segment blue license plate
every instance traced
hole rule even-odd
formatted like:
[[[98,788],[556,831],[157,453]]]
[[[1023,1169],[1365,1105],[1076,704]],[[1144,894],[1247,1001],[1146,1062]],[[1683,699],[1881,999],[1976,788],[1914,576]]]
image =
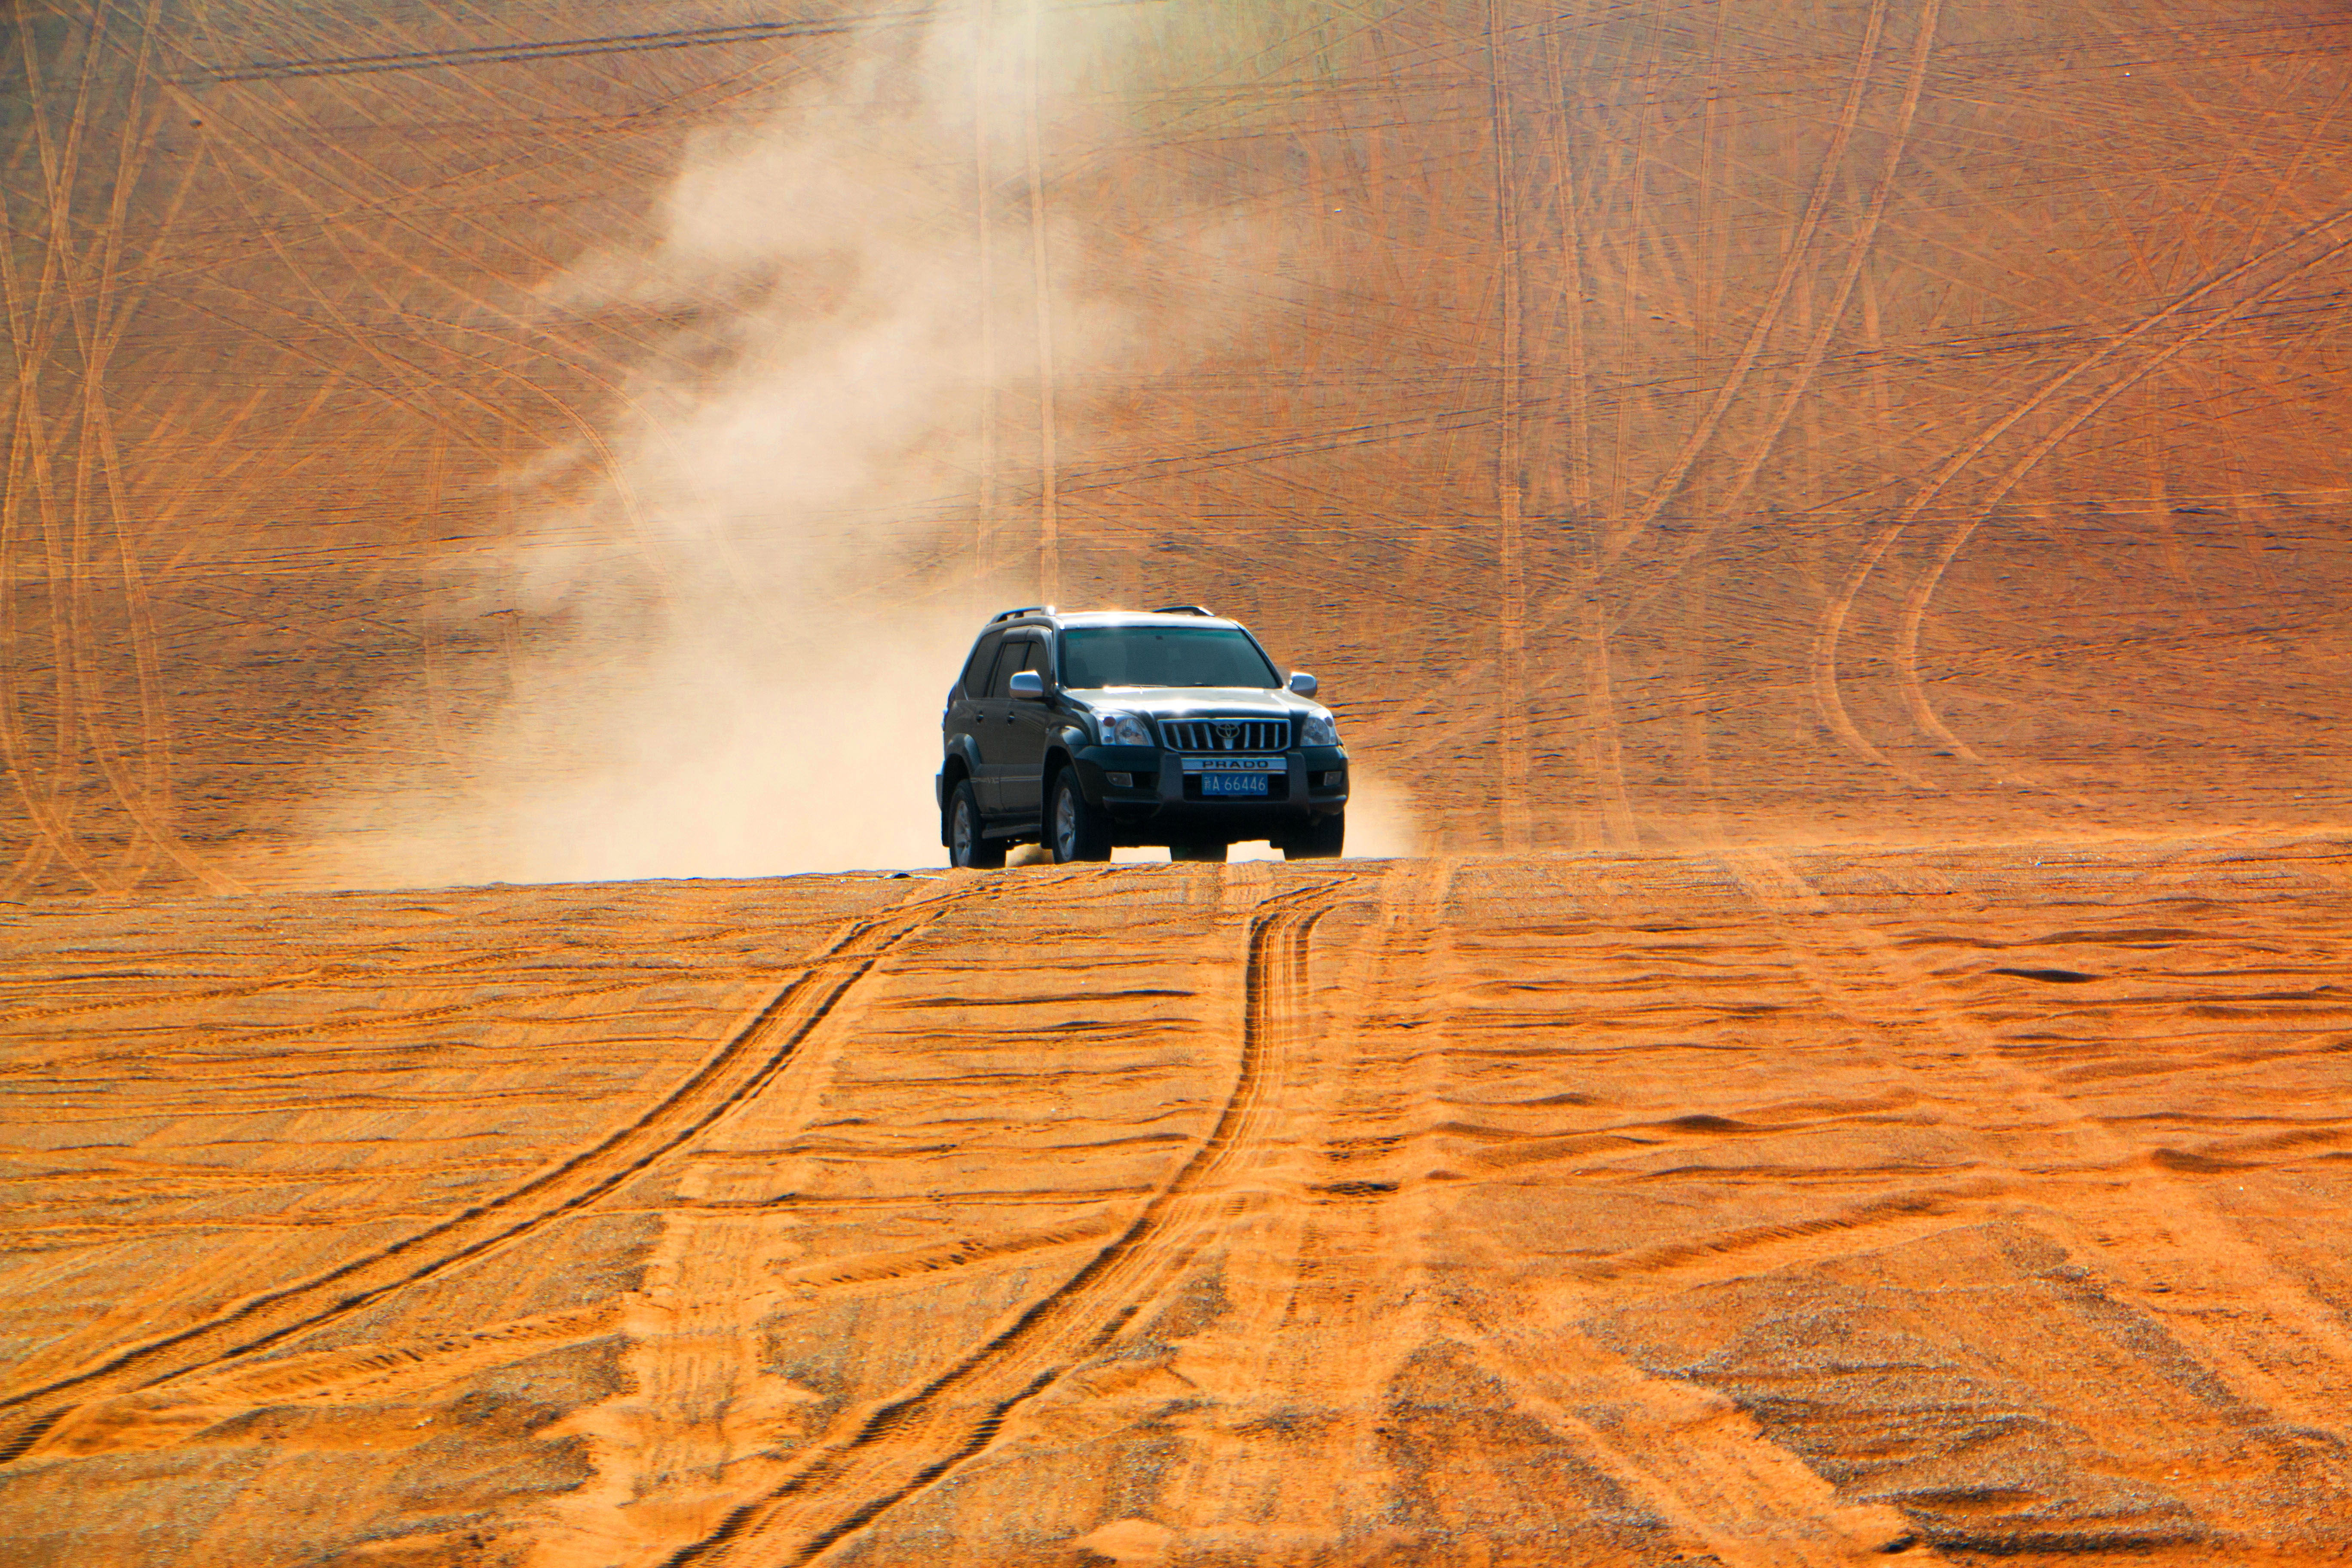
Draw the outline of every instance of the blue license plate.
[[[1201,792],[1203,796],[1265,796],[1268,793],[1268,778],[1266,774],[1253,773],[1204,773],[1201,777]]]

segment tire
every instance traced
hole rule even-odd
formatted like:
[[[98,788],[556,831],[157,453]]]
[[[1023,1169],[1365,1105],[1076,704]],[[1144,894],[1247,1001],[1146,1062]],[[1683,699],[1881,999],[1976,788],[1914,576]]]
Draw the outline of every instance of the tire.
[[[1053,781],[1046,826],[1049,845],[1055,863],[1109,860],[1111,852],[1110,829],[1107,817],[1086,801],[1074,772],[1066,768]]]
[[[1171,860],[1177,862],[1201,862],[1222,863],[1227,860],[1229,845],[1215,841],[1172,842],[1169,847]]]
[[[1007,851],[1003,841],[991,842],[982,837],[982,821],[972,784],[968,780],[960,782],[950,797],[948,811],[947,835],[951,866],[963,868],[996,868],[1004,866]]]
[[[1342,856],[1345,833],[1345,816],[1343,811],[1315,819],[1303,830],[1283,840],[1277,845],[1287,860],[1339,858]]]

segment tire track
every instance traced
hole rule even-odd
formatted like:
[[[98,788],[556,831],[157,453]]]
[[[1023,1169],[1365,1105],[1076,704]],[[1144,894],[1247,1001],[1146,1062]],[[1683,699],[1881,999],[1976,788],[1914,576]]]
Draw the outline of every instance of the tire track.
[[[1435,1190],[1403,1167],[1423,1146],[1381,1131],[1407,1126],[1431,1100],[1393,1093],[1400,1068],[1424,1089],[1446,1072],[1443,1050],[1417,1051],[1407,1065],[1392,1055],[1402,1020],[1391,1009],[1413,1011],[1431,972],[1443,970],[1451,941],[1439,921],[1454,868],[1430,861],[1396,861],[1339,911],[1348,929],[1327,936],[1313,975],[1314,1031],[1283,1069],[1277,1096],[1285,1137],[1234,1174],[1244,1193],[1267,1193],[1267,1201],[1227,1200],[1202,1264],[1181,1276],[1187,1285],[1214,1273],[1220,1308],[1213,1322],[1121,1338],[1047,1394],[1048,1408],[1024,1417],[1022,1436],[1043,1431],[1068,1447],[1128,1444],[1163,1421],[1185,1433],[1150,1516],[1178,1525],[1182,1542],[1160,1561],[1186,1561],[1212,1542],[1289,1564],[1302,1555],[1276,1550],[1264,1531],[1264,1485],[1252,1468],[1210,1458],[1299,1407],[1344,1409],[1365,1386],[1378,1386],[1424,1342],[1430,1307],[1444,1292],[1433,1286],[1429,1237]],[[1338,1475],[1367,1468],[1370,1434],[1360,1418],[1342,1417],[1313,1446]],[[1352,1347],[1347,1358],[1302,1353],[1302,1334]],[[1378,1288],[1364,1289],[1364,1258],[1380,1259]],[[1170,1420],[1168,1397],[1194,1408]],[[1339,1532],[1308,1527],[1307,1539],[1332,1540]],[[1291,1456],[1303,1470],[1319,1462],[1304,1452]]]
[[[1658,569],[1655,579],[1612,618],[1615,627],[1627,626],[1662,594],[1708,542],[1718,527],[1746,495],[1813,380],[1843,317],[1868,258],[1887,204],[1895,188],[1934,46],[1941,0],[1928,0],[1922,9],[1904,96],[1883,162],[1877,184],[1849,249],[1845,268],[1781,399],[1732,482],[1729,492],[1706,508],[1706,521]]]
[[[615,1303],[607,1301],[587,1308],[522,1318],[429,1337],[369,1342],[342,1349],[311,1352],[183,1380],[152,1394],[137,1392],[77,1408],[29,1451],[37,1459],[77,1459],[172,1448],[225,1420],[264,1406],[329,1408],[353,1397],[413,1398],[564,1345],[573,1345],[611,1333],[619,1312]]]
[[[121,125],[104,226],[89,247],[97,252],[94,268],[85,251],[83,287],[68,287],[66,297],[67,318],[81,365],[73,424],[74,447],[68,514],[71,527],[68,633],[73,647],[73,668],[81,735],[104,780],[137,821],[131,792],[119,780],[110,735],[102,717],[105,699],[95,646],[93,491],[103,479],[113,500],[112,473],[95,474],[105,453],[98,434],[108,415],[105,382],[107,325],[112,310],[129,196],[140,171],[147,141],[142,97],[157,9],[152,3],[142,23],[127,102],[119,111]],[[137,887],[147,870],[148,847],[134,830],[129,837],[118,879],[124,891]]]
[[[153,265],[176,225],[205,158],[190,157],[138,264],[148,276],[128,284],[120,258],[120,231],[126,227],[126,208],[163,112],[160,104],[145,111],[143,128],[135,138],[127,136],[109,227],[108,252],[84,354],[92,421],[81,434],[86,444],[95,433],[123,597],[140,708],[142,778],[135,785],[127,779],[109,733],[92,708],[85,719],[94,754],[122,805],[149,840],[188,874],[214,892],[238,893],[249,889],[188,846],[173,823],[172,723],[155,615],[139,554],[131,488],[117,441],[116,423],[108,401],[95,390],[156,280]],[[141,53],[131,95],[135,106],[151,85],[149,58],[160,8],[152,5],[142,23]],[[139,157],[129,157],[135,140]],[[131,880],[143,879],[143,866]]]
[[[1043,0],[1030,0],[1026,22],[1027,57],[1024,69],[1023,105],[1028,213],[1034,286],[1034,340],[1038,363],[1037,383],[1040,489],[1037,591],[1047,604],[1058,600],[1061,571],[1058,484],[1057,425],[1055,396],[1056,383],[1052,275],[1049,258],[1046,188],[1041,136],[1040,75],[1043,69]]]
[[[1545,35],[1547,87],[1554,113],[1547,116],[1547,152],[1553,163],[1567,300],[1564,310],[1568,439],[1566,496],[1574,527],[1575,595],[1584,608],[1571,636],[1586,671],[1584,710],[1578,724],[1577,758],[1592,803],[1579,809],[1571,841],[1578,847],[1613,842],[1638,843],[1631,805],[1625,792],[1619,732],[1611,689],[1607,625],[1597,610],[1608,522],[1593,510],[1591,429],[1593,392],[1584,332],[1585,297],[1592,287],[1586,254],[1587,228],[1573,180],[1570,130],[1572,99],[1565,76],[1559,34],[1549,29]],[[1518,620],[1524,643],[1524,585]]]
[[[9,878],[9,890],[28,885],[53,855],[100,892],[114,890],[100,868],[84,853],[59,801],[70,765],[79,683],[61,597],[69,580],[58,553],[49,454],[44,434],[41,373],[51,358],[51,343],[59,316],[56,298],[73,293],[71,244],[67,220],[106,17],[100,12],[84,41],[81,69],[62,147],[54,136],[43,103],[48,90],[27,9],[21,0],[15,7],[32,134],[47,209],[41,269],[28,302],[16,277],[12,244],[0,248],[0,282],[5,282],[17,365],[16,408],[5,486],[0,486],[0,551],[13,559],[16,510],[28,491],[38,521],[45,560],[56,692],[55,738],[46,789],[16,731],[13,661],[0,668],[0,694],[7,708],[0,716],[0,742],[38,841]],[[0,580],[7,603],[7,647],[14,647],[15,594]]]
[[[495,426],[504,426],[529,441],[537,434],[516,412],[500,406],[455,383],[431,378],[417,367],[388,353],[304,270],[241,190],[238,198],[271,250],[299,280],[326,318],[350,345],[354,363],[362,356],[373,361],[385,374],[381,380],[362,384],[384,401],[414,409],[442,430],[459,428],[442,416],[435,402],[436,393],[454,396]],[[611,485],[639,555],[665,595],[675,592],[675,574],[616,454],[588,415],[524,374],[451,347],[447,352],[475,365],[488,376],[515,384],[522,392],[541,398],[572,426],[574,435],[593,453],[602,478]],[[308,206],[322,237],[341,250],[330,217],[315,203],[290,186],[266,161],[248,155],[247,161],[259,181],[277,184]],[[377,291],[395,311],[400,304]],[[594,379],[594,372],[575,367]]]
[[[1849,749],[1868,761],[1894,767],[1884,752],[1862,735],[1845,710],[1839,689],[1836,658],[1843,627],[1854,601],[1884,556],[1952,482],[2005,435],[2073,384],[2204,300],[2320,240],[2320,247],[2158,352],[2146,363],[2119,376],[2011,468],[1988,502],[1974,510],[1953,536],[1952,553],[2011,486],[2100,408],[2193,342],[2258,304],[2295,278],[2352,247],[2352,240],[2332,237],[2352,219],[2352,209],[2343,209],[2305,227],[2264,252],[2210,278],[2051,378],[1952,455],[1873,541],[1826,611],[1814,640],[1813,689],[1823,718]]]
[[[1465,1240],[1450,1182],[1432,1181],[1432,1170],[1464,1171],[1462,1095],[1476,1093],[1475,1059],[1489,1037],[1465,998],[1464,945],[1497,934],[1456,891],[1450,869],[1429,866],[1379,956],[1381,983],[1371,990],[1397,1005],[1412,997],[1414,1025],[1362,1061],[1386,1068],[1364,1074],[1355,1115],[1342,1122],[1360,1137],[1330,1148],[1351,1176],[1386,1177],[1360,1223],[1376,1227],[1381,1240],[1358,1254],[1384,1260],[1381,1316],[1360,1330],[1392,1367],[1432,1344],[1456,1345],[1508,1388],[1509,1402],[1651,1510],[1693,1557],[1750,1568],[1828,1568],[1899,1547],[1910,1533],[1892,1509],[1850,1506],[1831,1482],[1703,1384],[1649,1373],[1587,1331],[1585,1322],[1607,1290],[1591,1266],[1528,1290],[1517,1284],[1527,1259],[1507,1242]],[[1602,873],[1592,887],[1605,925],[1635,930],[1655,914]],[[1360,1279],[1333,1270],[1334,1312],[1360,1310]],[[1613,988],[1599,980],[1584,997],[1604,1014]],[[1481,1457],[1465,1452],[1453,1460],[1475,1475]],[[1511,1474],[1508,1463],[1487,1455],[1497,1480]],[[1463,1279],[1493,1281],[1486,1289],[1465,1289]]]
[[[656,1105],[596,1144],[514,1189],[307,1280],[253,1297],[203,1321],[118,1352],[96,1366],[0,1397],[0,1465],[17,1458],[51,1426],[82,1403],[210,1370],[349,1316],[393,1294],[516,1242],[593,1204],[663,1159],[774,1079],[802,1042],[890,951],[938,921],[948,909],[990,890],[986,884],[856,921],[824,952],[770,995],[748,1022]]]
[[[1241,1047],[1234,1079],[1216,1121],[1124,1227],[1062,1284],[1019,1312],[982,1343],[936,1376],[857,1412],[835,1430],[840,1435],[798,1461],[763,1497],[735,1509],[711,1534],[669,1556],[667,1568],[753,1560],[799,1565],[814,1562],[986,1449],[1013,1412],[1056,1383],[1134,1317],[1155,1283],[1191,1257],[1196,1229],[1214,1217],[1192,1203],[1232,1161],[1263,1137],[1264,1110],[1294,1037],[1305,1025],[1308,950],[1316,924],[1338,904],[1345,880],[1333,880],[1274,896],[1256,906],[1246,939]]]
[[[1540,639],[1574,625],[1587,686],[1584,751],[1602,804],[1602,841],[1628,846],[1640,842],[1624,789],[1608,640],[1669,587],[1712,535],[1712,521],[1664,562],[1640,572],[1633,601],[1612,616],[1596,605],[1608,574],[1682,490],[1780,323],[1789,298],[1804,277],[1874,76],[1887,11],[1882,0],[1871,9],[1829,149],[1770,294],[1721,386],[1641,511],[1620,528],[1613,519],[1601,528],[1589,580],[1566,595],[1550,595],[1530,632]],[[1901,104],[1873,194],[1848,248],[1831,307],[1822,313],[1771,417],[1742,464],[1731,496],[1708,510],[1718,521],[1759,473],[1816,373],[1863,271],[1898,176],[1936,37],[1940,0],[1929,0],[1921,12]],[[1465,679],[1485,674],[1487,666],[1469,663],[1459,671]]]
[[[2176,339],[2112,384],[2042,439],[2001,477],[1994,488],[1951,532],[1929,569],[1921,574],[1907,598],[1896,644],[1897,677],[1909,711],[1924,730],[1961,756],[2007,782],[2027,782],[1996,767],[1945,725],[1927,700],[1917,670],[1917,643],[1925,615],[1946,570],[1976,530],[2022,479],[2055,448],[2116,398],[2158,371],[2197,342],[2249,311],[2314,267],[2341,252],[2351,241],[2345,241],[2309,258]]]
[[[181,85],[278,80],[415,71],[771,42],[854,33],[865,28],[919,25],[932,15],[926,7],[830,17],[684,28],[629,34],[304,59],[263,59],[205,69],[181,79]]]
[[[74,255],[67,216],[79,172],[95,67],[106,42],[107,14],[100,10],[84,38],[83,75],[65,146],[53,151],[38,106],[32,116],[48,202],[49,256],[27,327],[12,262],[3,258],[13,343],[19,359],[18,408],[6,479],[11,505],[27,472],[47,539],[62,498],[72,536],[63,582],[68,607],[60,618],[54,545],[49,584],[53,637],[63,637],[56,675],[60,695],[51,798],[37,803],[16,728],[13,669],[0,688],[0,747],[25,795],[36,832],[31,852],[6,880],[11,889],[29,885],[53,852],[101,891],[112,881],[126,890],[144,880],[158,848],[213,891],[241,891],[241,886],[189,849],[170,826],[168,732],[152,616],[125,523],[126,493],[106,387],[106,369],[146,289],[124,287],[122,260],[131,202],[146,166],[161,107],[149,101],[161,6],[152,3],[137,15],[127,100],[109,116],[121,126],[105,216],[82,256]],[[92,514],[102,498],[121,576],[141,717],[141,782],[132,780],[103,713],[105,700],[93,627],[96,555]],[[133,823],[122,867],[110,878],[76,849],[67,813],[58,807],[67,772],[81,760],[90,762]],[[71,413],[59,419],[54,443],[73,452],[67,494],[59,498],[43,440],[38,371],[60,319],[68,329],[82,369]],[[187,195],[196,167],[194,161],[166,203],[157,234],[168,233]],[[37,100],[42,84],[37,52],[29,37],[23,43],[29,88]],[[0,530],[0,552],[14,539],[12,517]],[[6,616],[13,626],[14,602],[0,564],[0,593],[11,595]],[[50,301],[53,291],[63,294],[63,316]]]
[[[1605,563],[1613,564],[1642,537],[1680,490],[1763,349],[1794,286],[1802,275],[1870,81],[1885,16],[1886,0],[1873,0],[1845,100],[1832,132],[1832,142],[1785,261],[1762,310],[1731,370],[1638,516],[1625,531],[1608,542],[1603,552]]]
[[[219,145],[247,165],[251,178],[281,193],[316,225],[320,238],[354,264],[352,276],[365,280],[370,274],[351,254],[346,238],[394,270],[404,271],[477,310],[483,320],[508,323],[525,340],[513,343],[582,375],[623,408],[637,407],[620,381],[624,366],[458,284],[315,200],[313,190],[288,178],[283,156],[272,159],[257,140],[273,126],[299,142],[300,125],[257,97],[245,103],[257,129],[219,131]],[[374,382],[370,388],[392,403],[411,407],[443,433],[464,434],[461,422],[451,424],[433,405],[435,393],[452,395],[496,425],[523,428],[513,411],[497,409],[445,377],[425,385],[423,373],[373,348],[341,308],[326,300],[318,284],[277,245],[276,232],[247,204],[254,223],[353,347],[352,360],[369,356],[392,374]],[[667,593],[672,574],[633,490],[595,425],[578,407],[536,380],[483,356],[439,344],[494,382],[515,384],[528,398],[545,404],[565,421],[607,481],[641,558]],[[379,212],[380,204],[325,164],[331,157],[352,163],[350,153],[331,142],[320,144],[318,159],[294,158],[291,167],[314,176],[315,184],[348,198],[356,212]],[[394,211],[379,213],[438,252],[446,249],[446,239]],[[190,114],[202,112],[202,100],[184,91],[184,83],[166,82]],[[406,314],[403,302],[372,283],[373,289],[395,313]],[[509,342],[476,323],[460,329],[499,344]],[[413,401],[385,388],[417,382],[418,398]],[[462,224],[485,239],[496,237],[478,221]],[[394,184],[398,195],[417,197],[418,186]],[[362,163],[362,176],[383,172]],[[537,259],[551,268],[555,261],[542,255]]]
[[[1711,1561],[1748,1568],[1838,1568],[1887,1555],[1911,1564],[1946,1563],[1896,1508],[1882,1503],[1855,1503],[1833,1480],[1767,1433],[1755,1417],[1711,1386],[1649,1373],[1582,1331],[1560,1300],[1510,1302],[1511,1311],[1471,1310],[1449,1327],[1517,1392],[1520,1406],[1566,1440]]]
[[[1522,317],[1520,239],[1511,135],[1512,105],[1504,53],[1501,0],[1487,0],[1485,17],[1490,97],[1493,179],[1502,287],[1499,393],[1496,410],[1497,551],[1501,577],[1498,635],[1500,681],[1501,819],[1506,849],[1525,850],[1532,839],[1528,800],[1530,754],[1527,700],[1525,555],[1522,516],[1524,456],[1519,421]]]
[[[2345,1414],[2352,1384],[2352,1334],[2337,1311],[2277,1265],[2196,1190],[2035,1070],[2009,1058],[1991,1030],[1883,933],[1841,910],[1783,856],[1754,849],[1724,855],[1719,861],[1768,921],[1808,986],[1856,1026],[1889,1040],[1888,1068],[1923,1079],[1927,1098],[1972,1113],[1958,1120],[1982,1143],[2031,1128],[2030,1148],[2046,1152],[2074,1139],[2083,1152],[2066,1163],[2077,1184],[2062,1217],[2073,1248],[2095,1258],[2111,1291],[2179,1338],[2245,1405],[2341,1439],[2352,1427]],[[2017,1172],[1990,1149],[1982,1179],[2008,1183]],[[1931,1035],[1926,1052],[1906,1039]]]
[[[996,289],[993,274],[993,201],[991,192],[990,114],[992,49],[993,39],[993,0],[971,0],[973,41],[972,101],[977,314],[979,363],[976,394],[976,509],[973,522],[972,611],[981,616],[992,614],[997,499],[996,437],[998,364],[995,336]]]

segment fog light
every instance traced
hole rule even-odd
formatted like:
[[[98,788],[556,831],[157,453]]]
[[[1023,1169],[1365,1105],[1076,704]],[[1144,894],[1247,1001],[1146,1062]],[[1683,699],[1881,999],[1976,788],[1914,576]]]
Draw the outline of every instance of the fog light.
[[[1133,788],[1132,773],[1127,772],[1107,771],[1105,776],[1108,783],[1114,787],[1124,788]]]
[[[1345,776],[1344,771],[1336,770],[1324,773],[1320,776],[1320,786],[1327,789],[1335,789],[1340,787],[1344,782]]]

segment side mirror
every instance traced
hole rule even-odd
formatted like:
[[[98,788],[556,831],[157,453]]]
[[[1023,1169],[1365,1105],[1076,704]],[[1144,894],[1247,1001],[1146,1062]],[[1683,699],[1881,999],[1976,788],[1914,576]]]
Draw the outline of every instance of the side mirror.
[[[1291,692],[1303,697],[1314,698],[1318,689],[1318,683],[1315,675],[1303,671],[1293,671],[1288,678],[1287,688]]]
[[[1043,701],[1046,693],[1041,673],[1031,670],[1022,670],[1012,675],[1009,683],[1010,695],[1017,699]]]

